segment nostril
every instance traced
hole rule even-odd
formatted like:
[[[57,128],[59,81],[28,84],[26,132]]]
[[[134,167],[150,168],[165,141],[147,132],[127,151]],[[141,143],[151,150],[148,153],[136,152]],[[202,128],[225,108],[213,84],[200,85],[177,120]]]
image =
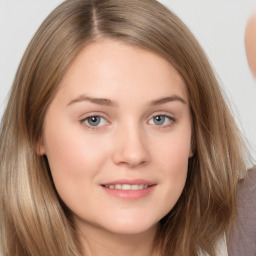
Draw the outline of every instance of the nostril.
[[[126,132],[125,133],[123,128],[122,131],[122,136],[119,137],[114,146],[113,156],[113,160],[115,164],[122,165],[126,165],[132,167],[134,167],[140,165],[144,165],[150,160],[149,147],[145,146],[147,145],[146,141],[144,137],[146,133],[141,134],[141,131],[136,128],[136,126],[129,124],[128,124],[124,127]]]

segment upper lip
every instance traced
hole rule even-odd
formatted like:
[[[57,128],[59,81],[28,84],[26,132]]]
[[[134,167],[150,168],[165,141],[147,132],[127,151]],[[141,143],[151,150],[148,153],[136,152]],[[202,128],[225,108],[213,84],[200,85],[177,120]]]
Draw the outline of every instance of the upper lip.
[[[122,186],[122,184],[137,185],[137,184],[142,185],[155,185],[156,183],[143,179],[120,179],[122,180],[117,180],[108,182],[101,184],[101,185],[105,186],[121,184]]]

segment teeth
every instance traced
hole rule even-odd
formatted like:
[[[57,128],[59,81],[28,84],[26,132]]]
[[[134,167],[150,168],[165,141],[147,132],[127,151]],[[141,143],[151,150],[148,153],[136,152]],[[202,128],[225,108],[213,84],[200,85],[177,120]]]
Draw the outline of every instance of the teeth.
[[[105,187],[111,189],[126,190],[140,190],[145,189],[149,187],[149,185],[137,184],[133,185],[127,184],[118,184],[114,185],[105,185]]]
[[[126,184],[122,184],[122,188],[120,189],[125,190],[132,190],[132,185]]]
[[[118,185],[113,185],[115,189],[122,189],[122,185],[120,184],[116,184]]]
[[[138,185],[138,189],[143,189],[144,187],[144,185]],[[146,187],[146,186],[145,185],[145,187]]]
[[[139,185],[132,185],[131,188],[133,190],[138,190],[139,189]]]

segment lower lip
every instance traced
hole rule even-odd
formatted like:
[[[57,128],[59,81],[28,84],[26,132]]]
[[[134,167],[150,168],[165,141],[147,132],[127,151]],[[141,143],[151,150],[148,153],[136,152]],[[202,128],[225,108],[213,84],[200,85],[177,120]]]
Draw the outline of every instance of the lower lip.
[[[113,189],[107,188],[103,186],[102,187],[106,193],[110,194],[112,196],[117,197],[123,199],[127,199],[134,200],[142,198],[147,196],[151,193],[152,193],[156,186],[157,185],[153,185],[149,187],[144,189],[138,190],[129,190]]]

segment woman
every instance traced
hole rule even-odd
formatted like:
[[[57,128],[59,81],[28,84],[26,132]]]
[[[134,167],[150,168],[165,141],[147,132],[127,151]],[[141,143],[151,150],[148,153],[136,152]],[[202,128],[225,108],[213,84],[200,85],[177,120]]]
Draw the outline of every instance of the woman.
[[[204,53],[192,34],[176,16],[156,1],[123,0],[90,1],[84,0],[68,0],[55,9],[41,26],[32,40],[22,60],[15,79],[7,108],[3,117],[0,143],[1,161],[1,234],[3,255],[212,255],[226,255],[225,238],[235,215],[235,190],[238,179],[245,172],[244,147],[237,128],[224,100],[214,74]],[[219,250],[219,245],[224,243],[224,248]]]

